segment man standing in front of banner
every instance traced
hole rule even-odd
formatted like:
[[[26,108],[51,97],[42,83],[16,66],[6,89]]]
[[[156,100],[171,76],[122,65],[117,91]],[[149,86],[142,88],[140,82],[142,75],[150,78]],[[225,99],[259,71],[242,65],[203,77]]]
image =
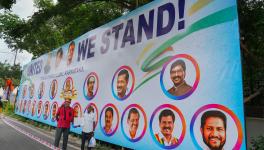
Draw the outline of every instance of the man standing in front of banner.
[[[226,140],[226,118],[225,114],[221,112],[216,110],[211,110],[213,111],[208,111],[203,114],[201,118],[201,125],[200,130],[203,137],[203,140],[204,142],[207,146],[209,150],[223,150]]]
[[[173,87],[171,87],[168,91],[171,95],[178,96],[184,95],[192,89],[192,87],[186,83],[185,79],[186,73],[186,66],[184,61],[180,59],[178,60],[177,60],[173,63],[172,64],[170,70],[170,77],[173,83]]]
[[[84,150],[85,142],[86,138],[88,141],[88,145],[87,150],[91,150],[91,147],[89,147],[90,139],[94,136],[95,126],[96,122],[95,124],[95,116],[93,112],[94,111],[92,106],[89,106],[87,112],[85,112],[81,123],[82,129],[82,137],[81,150]]]
[[[175,120],[175,116],[172,110],[168,109],[162,110],[159,116],[159,121],[160,133],[156,133],[155,135],[156,139],[161,145],[168,146],[172,146],[178,144],[178,140],[177,138],[173,136],[173,130],[175,125],[174,124]]]
[[[74,122],[73,121],[73,108],[70,107],[71,102],[71,98],[67,97],[66,96],[65,101],[58,110],[56,115],[57,125],[55,136],[55,139],[54,146],[59,147],[59,144],[62,133],[63,133],[63,145],[62,149],[65,150],[67,149],[68,135],[69,135],[70,127],[70,123]]]

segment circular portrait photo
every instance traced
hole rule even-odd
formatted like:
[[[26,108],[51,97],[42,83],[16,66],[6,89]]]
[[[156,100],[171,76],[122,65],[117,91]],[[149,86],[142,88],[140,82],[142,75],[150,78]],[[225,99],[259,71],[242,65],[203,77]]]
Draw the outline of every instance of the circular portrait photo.
[[[73,118],[81,118],[82,116],[82,109],[80,104],[78,103],[74,103],[72,106],[74,112],[73,116],[75,117]],[[78,126],[73,126],[75,128]]]
[[[31,100],[29,100],[27,104],[27,109],[26,107],[27,111],[26,109],[27,112],[27,115],[30,114],[31,110],[30,112],[31,104]]]
[[[36,105],[36,101],[35,99],[31,106],[31,110],[30,113],[31,111],[31,116],[34,116],[35,115]]]
[[[67,66],[71,65],[73,60],[75,47],[75,43],[73,40],[69,45],[67,55]]]
[[[197,63],[194,58],[193,59],[190,55],[184,54],[178,54],[180,55],[176,55],[173,57],[166,63],[164,65],[160,75],[160,81],[161,87],[165,95],[172,99],[177,100],[181,100],[189,96],[194,92],[198,85],[200,78],[200,71]]]
[[[51,100],[53,100],[55,97],[57,93],[58,87],[58,83],[56,79],[55,79],[51,82],[50,86],[49,95]]]
[[[23,86],[22,95],[23,100],[24,99],[27,93],[27,85],[25,85]]]
[[[150,122],[150,132],[152,137],[156,144],[158,144],[161,148],[168,149],[173,149],[180,145],[182,142],[184,138],[186,131],[186,123],[184,118],[181,112],[178,108],[173,105],[169,104],[164,104],[156,108],[151,117]]]
[[[231,110],[224,106],[216,104],[210,104],[202,107],[198,109],[192,118],[190,127],[192,140],[197,148],[200,149],[221,150],[232,149],[240,149],[242,143],[241,142],[243,138],[243,133],[241,124],[239,120],[235,114]]]
[[[59,48],[56,53],[55,66],[55,68],[58,68],[63,58],[63,49],[61,48]]]
[[[98,123],[98,115],[99,117],[98,113],[99,114],[97,106],[93,103],[89,103],[86,107],[83,114],[84,118],[89,118],[84,116],[87,115],[89,115],[87,114],[94,116],[92,118],[94,119],[95,123],[95,129]]]
[[[29,93],[29,98],[32,99],[34,95],[35,91],[35,85],[32,83],[29,87],[28,89]]]
[[[83,87],[83,93],[86,99],[88,100],[92,100],[95,96],[97,93],[99,84],[99,80],[97,74],[95,72],[91,72],[93,73],[88,74],[85,80]]]
[[[147,118],[145,113],[143,109],[140,105],[136,104],[131,104],[125,109],[122,115],[121,122],[122,131],[124,135],[126,138],[127,139],[132,142],[136,142],[140,140],[144,135],[146,131],[147,125]]]
[[[49,101],[47,101],[44,103],[43,112],[43,117],[45,121],[49,116],[50,107],[49,104],[50,106]]]
[[[25,100],[24,99],[22,112],[24,114],[26,111],[27,101]]]
[[[20,100],[19,109],[20,114],[21,113],[23,108],[23,100]]]
[[[42,101],[39,101],[37,105],[37,113],[38,119],[41,115],[42,111]]]
[[[58,103],[57,102],[53,102],[51,106],[51,120],[53,123],[56,119],[56,114],[59,107],[58,108]]]
[[[45,85],[44,81],[42,81],[39,86],[38,93],[38,97],[40,100],[43,96],[45,91]]]
[[[45,65],[44,68],[44,74],[48,74],[49,73],[51,69],[51,65],[52,53],[48,53],[47,55],[47,59],[45,60],[47,60]]]
[[[105,105],[101,112],[100,117],[100,126],[103,133],[107,136],[112,136],[117,130],[119,123],[119,114],[118,110],[115,105],[111,104],[106,104],[108,105]]]
[[[20,101],[17,101],[15,104],[15,111],[18,112],[19,112],[19,105]]]
[[[112,93],[114,97],[118,100],[124,100],[130,96],[133,91],[135,82],[135,76],[133,70],[128,66],[121,66],[115,73],[112,80]]]
[[[82,117],[82,109],[80,104],[78,103],[74,103],[72,107],[74,111],[74,115],[72,116],[77,117]]]

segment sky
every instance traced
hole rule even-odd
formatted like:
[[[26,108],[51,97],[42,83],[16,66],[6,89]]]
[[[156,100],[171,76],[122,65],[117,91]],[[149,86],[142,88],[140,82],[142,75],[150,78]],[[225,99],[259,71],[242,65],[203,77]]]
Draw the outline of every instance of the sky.
[[[21,18],[28,19],[28,17],[32,16],[35,11],[37,11],[37,8],[34,7],[33,0],[16,0],[16,4],[14,4],[11,10]],[[11,49],[8,48],[3,39],[0,39],[0,62],[4,62],[6,61],[12,65],[14,64],[15,52],[12,52]],[[22,66],[30,62],[33,55],[23,50],[23,51],[17,54],[16,65],[18,62]]]

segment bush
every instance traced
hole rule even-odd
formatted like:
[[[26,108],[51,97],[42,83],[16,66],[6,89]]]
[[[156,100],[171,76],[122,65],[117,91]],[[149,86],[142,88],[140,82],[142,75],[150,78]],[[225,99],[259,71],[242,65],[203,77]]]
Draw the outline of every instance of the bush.
[[[264,136],[260,135],[262,136],[260,136],[256,138],[251,140],[252,147],[251,150],[263,150],[264,148]]]

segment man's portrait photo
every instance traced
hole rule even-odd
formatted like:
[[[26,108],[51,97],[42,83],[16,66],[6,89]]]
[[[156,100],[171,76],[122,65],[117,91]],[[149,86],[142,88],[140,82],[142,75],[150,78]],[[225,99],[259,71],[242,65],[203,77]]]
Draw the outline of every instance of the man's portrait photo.
[[[85,83],[86,81],[85,86],[85,90],[86,92],[84,93],[86,98],[90,100],[91,99],[96,95],[98,87],[97,88],[98,84],[98,80],[97,77],[93,74],[89,74],[86,78]]]
[[[54,121],[56,120],[56,115],[58,107],[58,105],[55,101],[52,105],[51,110],[51,120]]]
[[[49,73],[51,69],[51,65],[52,53],[48,53],[47,55],[47,59],[46,63],[44,67],[44,74],[48,74]]]
[[[237,132],[241,132],[243,131],[239,131],[237,124],[234,119],[235,115],[235,114],[230,113],[225,111],[226,110],[215,108],[217,109],[207,109],[203,111],[201,111],[197,116],[196,114],[196,119],[193,124],[193,133],[192,133],[198,145],[196,145],[202,149],[211,150],[222,150],[233,149],[237,142],[239,138],[239,133]]]
[[[63,49],[61,48],[57,51],[56,55],[55,64],[55,68],[56,68],[60,65],[61,61],[63,58]]]
[[[42,81],[39,86],[38,94],[38,98],[41,99],[43,96],[44,95],[45,87],[44,81]]]
[[[188,84],[185,80],[186,74],[186,66],[185,62],[181,59],[179,59],[177,60],[171,64],[170,71],[170,78],[173,84],[173,85],[169,90],[168,88],[168,92],[172,95],[176,96],[180,96],[185,94],[189,92],[192,88],[193,87]]]
[[[33,83],[29,86],[29,97],[32,98],[33,98],[35,91],[35,87]]]
[[[216,110],[210,110],[212,111],[207,111],[204,113],[203,114],[201,118],[201,124],[200,129],[202,136],[204,144],[206,144],[209,150],[223,150],[226,140],[226,136],[227,120],[225,114],[220,111]]]
[[[128,87],[129,77],[129,72],[125,69],[122,70],[118,73],[117,78],[116,89],[118,98],[122,99],[125,95],[126,97],[127,91],[128,93],[128,89],[127,85]]]
[[[131,108],[129,111],[127,120],[127,124],[129,129],[129,136],[132,140],[133,139],[137,136],[137,131],[139,126],[139,122],[140,116],[139,111],[135,108]]]
[[[113,126],[112,128],[114,113],[114,111],[112,107],[108,107],[107,109],[106,107],[105,114],[105,126],[103,128],[105,133],[107,134],[111,134],[113,131]]]
[[[21,114],[23,105],[23,100],[20,100],[19,111]]]
[[[67,56],[67,66],[68,66],[72,63],[73,59],[74,52],[75,46],[75,45],[74,41],[72,41],[69,46]]]
[[[49,102],[47,102],[49,101],[45,102],[43,110],[44,114],[43,112],[43,118],[46,120],[48,118],[49,114]]]
[[[158,117],[159,130],[156,134],[155,132],[155,137],[159,144],[163,145],[164,146],[173,146],[178,144],[178,139],[174,133],[175,133],[174,130],[175,128],[179,128],[180,124],[176,124],[176,117],[174,113],[171,109],[165,109],[161,111]]]
[[[31,111],[30,112],[31,108],[31,100],[29,100],[27,104],[27,113],[28,115]]]
[[[28,101],[24,100],[22,112],[24,114],[26,111],[27,102]]]
[[[79,103],[76,103],[73,105],[74,115],[72,116],[77,117],[82,117],[82,112],[81,107]]]
[[[32,104],[31,109],[31,116],[34,116],[35,115],[35,111],[36,107],[35,109],[36,102],[35,100]]]
[[[26,98],[25,97],[27,93],[27,85],[24,85],[23,88],[22,94],[22,98]]]
[[[54,99],[57,93],[58,86],[57,81],[55,78],[51,83],[50,90],[50,98],[53,99]]]
[[[37,110],[37,114],[39,118],[42,112],[42,101],[39,101],[38,103]]]

